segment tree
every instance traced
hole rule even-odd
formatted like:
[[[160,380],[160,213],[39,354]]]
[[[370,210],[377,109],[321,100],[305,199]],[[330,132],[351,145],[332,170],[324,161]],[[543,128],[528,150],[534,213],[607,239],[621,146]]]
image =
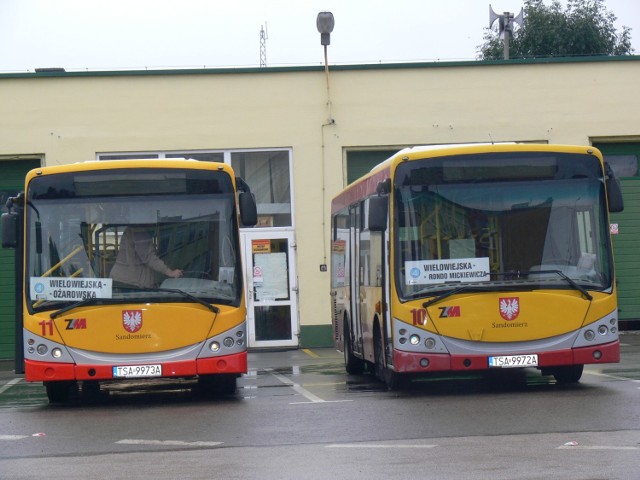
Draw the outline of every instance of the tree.
[[[623,26],[619,34],[613,25],[617,17],[606,9],[603,0],[569,0],[564,11],[559,0],[553,0],[550,6],[545,5],[542,0],[524,0],[524,24],[515,30],[509,44],[509,58],[557,57],[605,55],[627,55],[632,54],[630,27]],[[485,29],[484,43],[478,47],[480,60],[503,59],[503,43],[497,32],[491,29]]]

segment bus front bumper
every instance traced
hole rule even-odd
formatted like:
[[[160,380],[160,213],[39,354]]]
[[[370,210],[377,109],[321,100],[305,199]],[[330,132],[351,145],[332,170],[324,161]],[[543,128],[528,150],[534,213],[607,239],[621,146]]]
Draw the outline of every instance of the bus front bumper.
[[[486,370],[490,369],[488,359],[491,354],[481,355],[467,355],[431,354],[394,350],[394,371],[400,373],[420,373],[444,371],[455,371]],[[610,343],[586,347],[544,352],[530,352],[538,355],[538,368],[573,365],[617,363],[620,361],[620,344],[618,340]]]
[[[128,378],[114,378],[114,367],[123,365],[87,364],[79,365],[67,363],[43,362],[25,359],[25,380],[29,382],[41,381],[96,380],[124,380]],[[160,362],[162,372],[161,376],[147,377],[136,377],[137,379],[144,378],[159,378],[192,377],[201,375],[222,374],[235,374],[239,375],[247,372],[247,355],[245,351],[235,354],[184,361],[170,362]],[[136,366],[129,362],[126,366]]]

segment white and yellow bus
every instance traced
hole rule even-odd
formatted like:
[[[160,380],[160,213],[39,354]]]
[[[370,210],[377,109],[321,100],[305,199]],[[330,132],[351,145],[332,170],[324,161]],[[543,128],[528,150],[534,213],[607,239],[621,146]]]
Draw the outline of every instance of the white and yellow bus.
[[[392,389],[412,375],[434,372],[534,367],[564,383],[580,381],[584,364],[619,362],[619,351],[617,302],[608,213],[623,210],[620,186],[597,149],[584,146],[513,144],[489,144],[422,147],[404,149],[343,190],[332,202],[331,295],[335,346],[344,354],[347,373],[359,374],[368,366]]]
[[[9,212],[2,216],[3,247],[17,248],[17,341],[16,372],[24,372],[26,381],[43,381],[51,402],[65,401],[76,387],[95,392],[101,382],[144,378],[197,377],[207,390],[235,391],[236,378],[247,371],[246,316],[239,242],[239,226],[256,224],[255,200],[245,184],[227,164],[182,160],[140,160],[92,162],[34,169],[27,174],[24,193],[9,200]],[[111,277],[116,261],[140,269],[153,256],[152,268],[138,279]],[[145,248],[141,258],[130,252],[124,257],[127,230],[145,236],[145,242],[135,243],[135,249]]]

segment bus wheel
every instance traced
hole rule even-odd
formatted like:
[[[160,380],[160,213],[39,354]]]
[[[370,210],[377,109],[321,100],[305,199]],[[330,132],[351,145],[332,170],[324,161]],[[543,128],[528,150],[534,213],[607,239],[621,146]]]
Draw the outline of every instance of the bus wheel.
[[[344,354],[345,368],[348,374],[359,375],[363,373],[365,365],[364,361],[356,357],[353,353],[350,334],[348,325],[345,318],[344,328],[343,347]]]
[[[582,375],[583,371],[583,365],[574,365],[570,366],[565,366],[557,367],[553,369],[552,373],[558,384],[566,384],[577,383],[580,379]]]
[[[384,383],[388,390],[394,391],[401,387],[403,378],[401,374],[396,373],[391,369],[384,366],[384,351],[383,349],[381,335],[377,334],[375,336],[375,375],[380,381]]]
[[[49,402],[53,404],[58,403],[64,403],[68,402],[73,389],[74,391],[77,387],[77,383],[74,381],[56,381],[54,382],[46,382],[44,383],[46,390],[47,395]]]

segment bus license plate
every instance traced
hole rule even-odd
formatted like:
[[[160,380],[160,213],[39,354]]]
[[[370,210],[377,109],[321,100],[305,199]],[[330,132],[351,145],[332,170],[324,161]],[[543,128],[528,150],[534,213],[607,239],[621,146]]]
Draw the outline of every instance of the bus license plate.
[[[133,378],[156,377],[162,376],[162,368],[160,364],[154,365],[146,365],[124,366],[113,366],[113,378]]]
[[[538,366],[538,354],[526,354],[524,355],[498,356],[493,356],[489,357],[489,367],[509,368],[524,367],[534,367]]]

